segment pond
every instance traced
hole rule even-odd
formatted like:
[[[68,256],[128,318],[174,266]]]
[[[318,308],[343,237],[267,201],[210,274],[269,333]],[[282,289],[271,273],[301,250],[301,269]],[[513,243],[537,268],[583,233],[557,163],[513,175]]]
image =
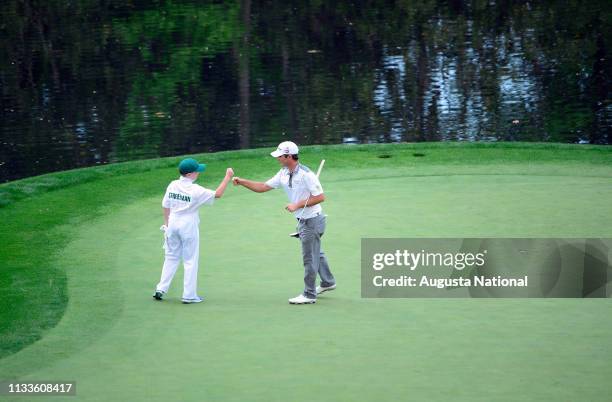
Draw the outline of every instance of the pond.
[[[135,159],[275,145],[286,138],[301,144],[443,141],[545,141],[575,143],[611,144],[612,104],[610,100],[610,1],[531,2],[527,1],[257,1],[253,0],[202,2],[178,1],[62,1],[4,0],[0,6],[0,93],[0,182],[49,172]]]

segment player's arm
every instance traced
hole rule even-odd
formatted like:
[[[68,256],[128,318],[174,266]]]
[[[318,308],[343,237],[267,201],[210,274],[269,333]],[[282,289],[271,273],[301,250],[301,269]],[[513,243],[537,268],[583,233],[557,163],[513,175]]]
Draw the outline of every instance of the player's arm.
[[[234,173],[232,168],[228,168],[226,171],[226,175],[225,176],[217,188],[215,192],[215,198],[221,198],[224,193],[229,182],[231,180]]]
[[[295,203],[291,203],[286,206],[286,209],[290,212],[294,212],[299,209],[307,206],[311,207],[325,201],[325,197],[324,193],[314,196],[311,195],[310,198],[301,200]]]
[[[267,192],[274,188],[263,182],[259,182],[246,179],[237,177],[233,178],[234,185],[241,185],[250,190],[259,193]]]

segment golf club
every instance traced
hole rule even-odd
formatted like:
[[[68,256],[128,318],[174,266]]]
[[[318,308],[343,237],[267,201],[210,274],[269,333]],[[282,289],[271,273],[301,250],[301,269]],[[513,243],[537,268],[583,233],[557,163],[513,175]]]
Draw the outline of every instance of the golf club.
[[[298,222],[296,225],[296,232],[289,234],[290,238],[291,237],[299,238],[299,234],[298,230],[299,224],[301,220],[305,210],[308,204],[311,194],[308,195],[306,202],[304,207],[303,207],[299,217],[298,218]],[[319,178],[322,169],[325,163],[325,159],[321,160],[321,161],[316,174],[316,177]]]

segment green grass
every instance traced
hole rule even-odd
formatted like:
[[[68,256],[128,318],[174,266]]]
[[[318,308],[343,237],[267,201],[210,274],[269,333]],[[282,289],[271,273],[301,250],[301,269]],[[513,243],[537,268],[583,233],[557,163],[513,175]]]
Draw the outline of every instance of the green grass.
[[[605,400],[612,390],[610,383],[612,350],[612,306],[608,300],[546,299],[499,300],[360,299],[359,246],[360,237],[461,237],[612,236],[612,148],[558,144],[497,143],[424,143],[391,145],[304,147],[303,161],[314,168],[322,157],[328,160],[321,178],[327,197],[328,230],[323,243],[340,288],[321,297],[315,306],[289,306],[285,301],[303,288],[299,243],[286,235],[293,230],[293,219],[281,208],[287,203],[282,190],[259,195],[231,187],[224,198],[202,212],[201,234],[200,291],[208,300],[202,305],[185,306],[179,303],[182,276],[179,270],[167,301],[155,304],[149,297],[161,271],[161,198],[180,158],[139,161],[41,176],[0,186],[0,216],[6,229],[0,232],[0,285],[4,295],[0,313],[0,378],[77,380],[79,400],[176,400],[180,394],[183,400],[333,400]],[[241,177],[268,179],[278,168],[266,149],[196,155],[210,165],[200,183],[213,188],[227,166],[232,166]]]

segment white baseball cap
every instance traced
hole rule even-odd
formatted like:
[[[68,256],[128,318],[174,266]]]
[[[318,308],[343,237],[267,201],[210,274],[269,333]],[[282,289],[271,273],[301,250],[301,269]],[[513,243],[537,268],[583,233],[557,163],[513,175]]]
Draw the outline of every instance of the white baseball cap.
[[[284,155],[297,155],[299,150],[297,145],[293,142],[289,141],[285,141],[281,143],[280,143],[275,151],[271,152],[271,156],[276,157],[278,157]]]

